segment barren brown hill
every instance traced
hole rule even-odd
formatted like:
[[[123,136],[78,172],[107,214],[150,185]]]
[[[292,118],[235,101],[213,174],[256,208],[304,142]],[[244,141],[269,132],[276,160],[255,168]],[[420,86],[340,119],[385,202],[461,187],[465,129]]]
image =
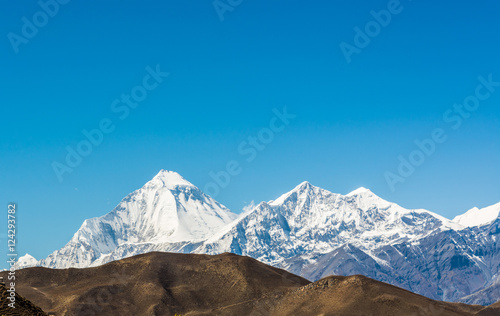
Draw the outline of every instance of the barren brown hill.
[[[48,312],[52,311],[59,315],[246,315],[254,316],[267,315],[337,315],[351,315],[444,316],[498,315],[495,305],[488,308],[434,301],[399,288],[361,276],[343,277],[330,277],[313,283],[285,271],[268,266],[250,258],[227,254],[215,256],[186,254],[151,253],[116,261],[96,268],[56,270],[43,268],[31,268],[17,271],[19,283],[17,291]]]
[[[275,304],[271,304],[270,314],[278,316],[283,315],[317,315],[348,316],[357,315],[412,316],[429,316],[434,315],[447,316],[474,315],[484,307],[435,301],[394,286],[362,276],[352,276],[348,277],[332,276],[285,294]]]
[[[4,285],[0,284],[0,315],[3,316],[46,316],[47,314],[40,308],[29,301],[23,297],[16,293],[15,297],[16,299],[14,304],[15,309],[7,305],[11,302],[8,298],[10,295],[10,293]]]
[[[500,314],[500,301],[482,310],[478,313],[477,312],[477,316],[499,316]]]
[[[58,315],[171,315],[198,312],[211,313],[212,309],[253,301],[275,292],[283,292],[308,284],[309,281],[279,269],[273,268],[250,258],[227,254],[217,256],[163,253],[150,253],[113,262],[96,268],[55,270],[44,268],[30,268],[17,271],[19,281],[18,292],[27,297],[46,311],[54,312]],[[232,309],[242,316],[247,313],[242,304],[242,310],[236,308]]]

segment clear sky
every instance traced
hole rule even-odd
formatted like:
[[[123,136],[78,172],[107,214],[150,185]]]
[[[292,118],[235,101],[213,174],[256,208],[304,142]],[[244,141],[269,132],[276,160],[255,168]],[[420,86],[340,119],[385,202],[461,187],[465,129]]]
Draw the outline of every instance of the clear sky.
[[[18,202],[17,240],[19,254],[28,252],[39,259],[66,244],[85,219],[108,213],[122,198],[151,179],[161,168],[176,171],[203,190],[212,180],[209,173],[224,170],[229,161],[237,161],[240,172],[214,197],[236,213],[252,201],[272,200],[306,180],[331,191],[345,194],[363,185],[384,198],[408,208],[424,208],[451,218],[475,206],[483,207],[500,202],[500,86],[500,4],[496,1],[393,1],[218,1],[218,12],[211,1],[68,1],[64,4],[45,6],[51,16],[35,1],[3,1],[0,12],[1,125],[0,160],[1,234],[5,233],[8,202]],[[273,109],[284,110],[296,116],[286,126],[275,120]],[[72,168],[65,163],[69,148],[89,154],[78,161],[73,158]],[[84,132],[100,128],[106,132],[89,147]],[[400,157],[411,160],[419,165],[399,173]],[[424,154],[414,142],[433,138]],[[281,131],[269,135],[270,120]],[[6,235],[2,235],[0,250],[6,253]],[[54,170],[54,162],[63,172],[60,180]],[[121,98],[134,92],[137,102]],[[256,146],[250,144],[248,137],[258,137]],[[466,101],[468,110],[453,105]],[[390,171],[392,188],[386,178]],[[251,147],[259,147],[254,156]]]

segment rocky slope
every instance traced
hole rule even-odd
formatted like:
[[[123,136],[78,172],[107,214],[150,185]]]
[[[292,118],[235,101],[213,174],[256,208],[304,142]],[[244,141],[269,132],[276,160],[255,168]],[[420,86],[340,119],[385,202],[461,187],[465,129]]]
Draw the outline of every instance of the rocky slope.
[[[9,298],[11,292],[8,292],[6,287],[0,283],[0,315],[5,316],[47,316],[47,314],[39,307],[35,305],[24,297],[15,292],[15,308],[10,307],[8,304],[11,303]],[[6,279],[6,276],[3,277]]]

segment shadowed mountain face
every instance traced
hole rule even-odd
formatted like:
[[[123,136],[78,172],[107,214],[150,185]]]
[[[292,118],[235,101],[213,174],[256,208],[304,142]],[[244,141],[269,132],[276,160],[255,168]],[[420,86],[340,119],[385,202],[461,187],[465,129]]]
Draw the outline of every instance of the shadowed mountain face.
[[[251,258],[228,254],[214,256],[188,254],[150,253],[125,259],[94,268],[56,270],[38,267],[19,270],[17,274],[19,281],[18,292],[46,311],[54,312],[58,315],[245,315],[253,316],[268,315],[425,315],[457,316],[475,315],[484,307],[434,301],[399,288],[361,276],[345,277],[329,277],[313,283],[282,270],[268,266]]]
[[[34,304],[23,297],[16,293],[15,296],[16,299],[14,304],[15,308],[11,308],[8,304],[12,302],[9,300],[10,294],[5,286],[0,284],[0,315],[5,316],[22,316],[26,315],[35,316],[46,316],[47,314],[39,307],[34,305]]]

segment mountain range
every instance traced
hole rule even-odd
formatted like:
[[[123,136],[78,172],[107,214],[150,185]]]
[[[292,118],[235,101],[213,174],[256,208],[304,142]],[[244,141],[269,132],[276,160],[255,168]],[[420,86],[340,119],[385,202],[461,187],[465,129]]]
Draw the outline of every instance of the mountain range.
[[[301,315],[348,316],[356,315],[413,316],[478,316],[499,315],[500,309],[499,302],[488,307],[436,301],[410,292],[400,288],[359,275],[345,277],[341,276],[330,276],[316,282],[312,282],[283,270],[266,265],[254,259],[226,253],[214,256],[206,255],[153,252],[111,262],[97,267],[80,269],[51,269],[39,267],[22,269],[16,273],[21,281],[15,289],[25,300],[17,302],[39,313],[25,312],[18,313],[19,304],[15,310],[6,308],[0,310],[7,315],[43,315],[37,305],[49,314],[72,316],[103,315],[207,315],[276,316]],[[6,297],[6,292],[0,284],[0,300]],[[0,272],[0,276],[6,277],[8,272]]]
[[[380,198],[368,189],[360,188],[346,195],[336,194],[304,182],[274,201],[263,202],[238,216],[174,172],[163,170],[141,188],[128,195],[109,213],[101,217],[86,220],[72,238],[65,246],[39,261],[28,255],[19,259],[18,268],[37,266],[60,269],[95,267],[113,261],[153,251],[215,255],[225,253],[248,256],[275,267],[283,269],[315,282],[331,275],[346,276],[359,274],[412,291],[432,299],[472,304],[489,305],[500,300],[500,246],[498,239],[500,232],[500,203],[484,209],[475,208],[452,220],[422,209],[410,210]]]

